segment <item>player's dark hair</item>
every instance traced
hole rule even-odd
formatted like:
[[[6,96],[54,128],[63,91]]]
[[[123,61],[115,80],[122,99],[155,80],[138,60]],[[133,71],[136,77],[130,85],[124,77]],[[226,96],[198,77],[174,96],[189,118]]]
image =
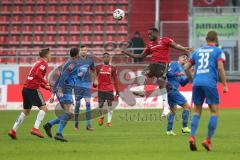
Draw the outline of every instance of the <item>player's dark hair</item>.
[[[80,48],[84,48],[88,46],[85,45],[81,45]]]
[[[46,49],[42,49],[39,53],[39,55],[41,58],[45,58],[47,54],[48,55],[49,54],[49,50],[51,49],[47,48]]]
[[[76,57],[79,53],[79,49],[77,48],[71,48],[70,53],[70,57]]]
[[[110,54],[106,52],[102,54],[104,55],[103,56],[107,55],[108,57]]]
[[[190,56],[186,53],[182,54],[178,57],[186,56],[188,57]]]
[[[136,30],[135,35],[140,35],[140,33],[141,32],[137,31]]]
[[[218,42],[218,35],[216,31],[212,30],[210,32],[209,30],[206,36],[206,41],[209,42]]]
[[[151,28],[149,28],[149,30],[155,32],[159,32],[159,30],[157,28],[153,27]]]

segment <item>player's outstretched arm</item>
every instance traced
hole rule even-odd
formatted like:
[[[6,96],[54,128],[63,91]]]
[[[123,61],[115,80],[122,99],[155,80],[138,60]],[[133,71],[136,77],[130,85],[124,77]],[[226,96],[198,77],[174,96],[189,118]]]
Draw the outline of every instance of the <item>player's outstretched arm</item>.
[[[189,47],[184,47],[181,45],[173,41],[173,42],[170,43],[170,45],[171,47],[176,49],[179,50],[187,52],[189,52],[193,51],[193,49]]]
[[[226,79],[224,66],[222,61],[218,61],[218,69],[220,78],[223,85],[223,92],[228,92],[227,82]]]
[[[144,51],[140,54],[134,54],[128,51],[124,50],[123,49],[122,53],[127,55],[133,58],[143,58],[147,57],[148,54]]]
[[[193,81],[193,77],[191,72],[192,64],[189,62],[188,62],[184,65],[184,69],[189,81],[193,82],[191,81]]]

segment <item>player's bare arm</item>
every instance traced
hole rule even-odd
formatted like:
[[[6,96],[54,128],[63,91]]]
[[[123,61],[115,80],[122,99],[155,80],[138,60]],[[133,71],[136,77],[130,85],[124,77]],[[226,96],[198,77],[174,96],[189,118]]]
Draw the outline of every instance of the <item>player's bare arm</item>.
[[[184,65],[184,69],[187,76],[190,82],[191,81],[192,82],[193,81],[193,77],[191,72],[192,64],[189,62],[188,62]]]
[[[218,69],[220,78],[223,85],[223,92],[228,92],[228,88],[226,78],[224,66],[222,61],[218,61]]]
[[[193,49],[189,47],[184,47],[181,45],[173,41],[173,42],[170,43],[170,45],[171,47],[176,49],[179,50],[187,52],[191,52]]]
[[[140,54],[134,54],[128,51],[124,51],[126,50],[122,51],[122,53],[128,55],[129,57],[136,58],[143,58],[147,57],[148,54],[144,51]]]

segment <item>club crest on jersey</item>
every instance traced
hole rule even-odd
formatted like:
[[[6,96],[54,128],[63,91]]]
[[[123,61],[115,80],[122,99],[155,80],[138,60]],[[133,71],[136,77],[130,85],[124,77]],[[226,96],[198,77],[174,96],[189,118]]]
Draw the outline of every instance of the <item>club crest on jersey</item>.
[[[43,65],[41,65],[40,68],[41,70],[45,70],[46,67]]]

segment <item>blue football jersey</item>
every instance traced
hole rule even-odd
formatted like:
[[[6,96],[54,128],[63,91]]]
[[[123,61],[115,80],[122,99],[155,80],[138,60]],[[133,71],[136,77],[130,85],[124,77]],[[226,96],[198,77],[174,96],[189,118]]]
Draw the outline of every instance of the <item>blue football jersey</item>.
[[[94,70],[95,68],[94,62],[92,57],[88,56],[84,58],[80,58],[77,63],[78,63],[77,75],[76,82],[76,86],[81,86],[85,84],[83,83],[90,83],[91,81],[89,70]]]
[[[167,74],[167,84],[168,82],[167,87],[169,88],[178,90],[179,86],[179,85],[184,86],[188,83],[188,80],[186,76],[187,75],[181,76],[176,75],[181,72],[184,72],[183,67],[182,68],[181,64],[176,61],[172,61],[169,65],[168,71]]]
[[[219,48],[215,46],[211,46],[208,45],[204,46],[195,50],[191,57],[189,61],[191,63],[195,66],[194,68],[195,70],[193,82],[193,86],[199,86],[216,87],[218,79],[218,71],[217,64],[218,60],[226,61],[225,60],[225,55],[223,51]]]
[[[65,86],[66,85],[73,87],[75,86],[77,74],[78,74],[78,66],[79,68],[77,61],[74,61],[70,59],[70,60],[67,61],[64,65],[63,70],[59,78],[58,83],[56,88]]]

